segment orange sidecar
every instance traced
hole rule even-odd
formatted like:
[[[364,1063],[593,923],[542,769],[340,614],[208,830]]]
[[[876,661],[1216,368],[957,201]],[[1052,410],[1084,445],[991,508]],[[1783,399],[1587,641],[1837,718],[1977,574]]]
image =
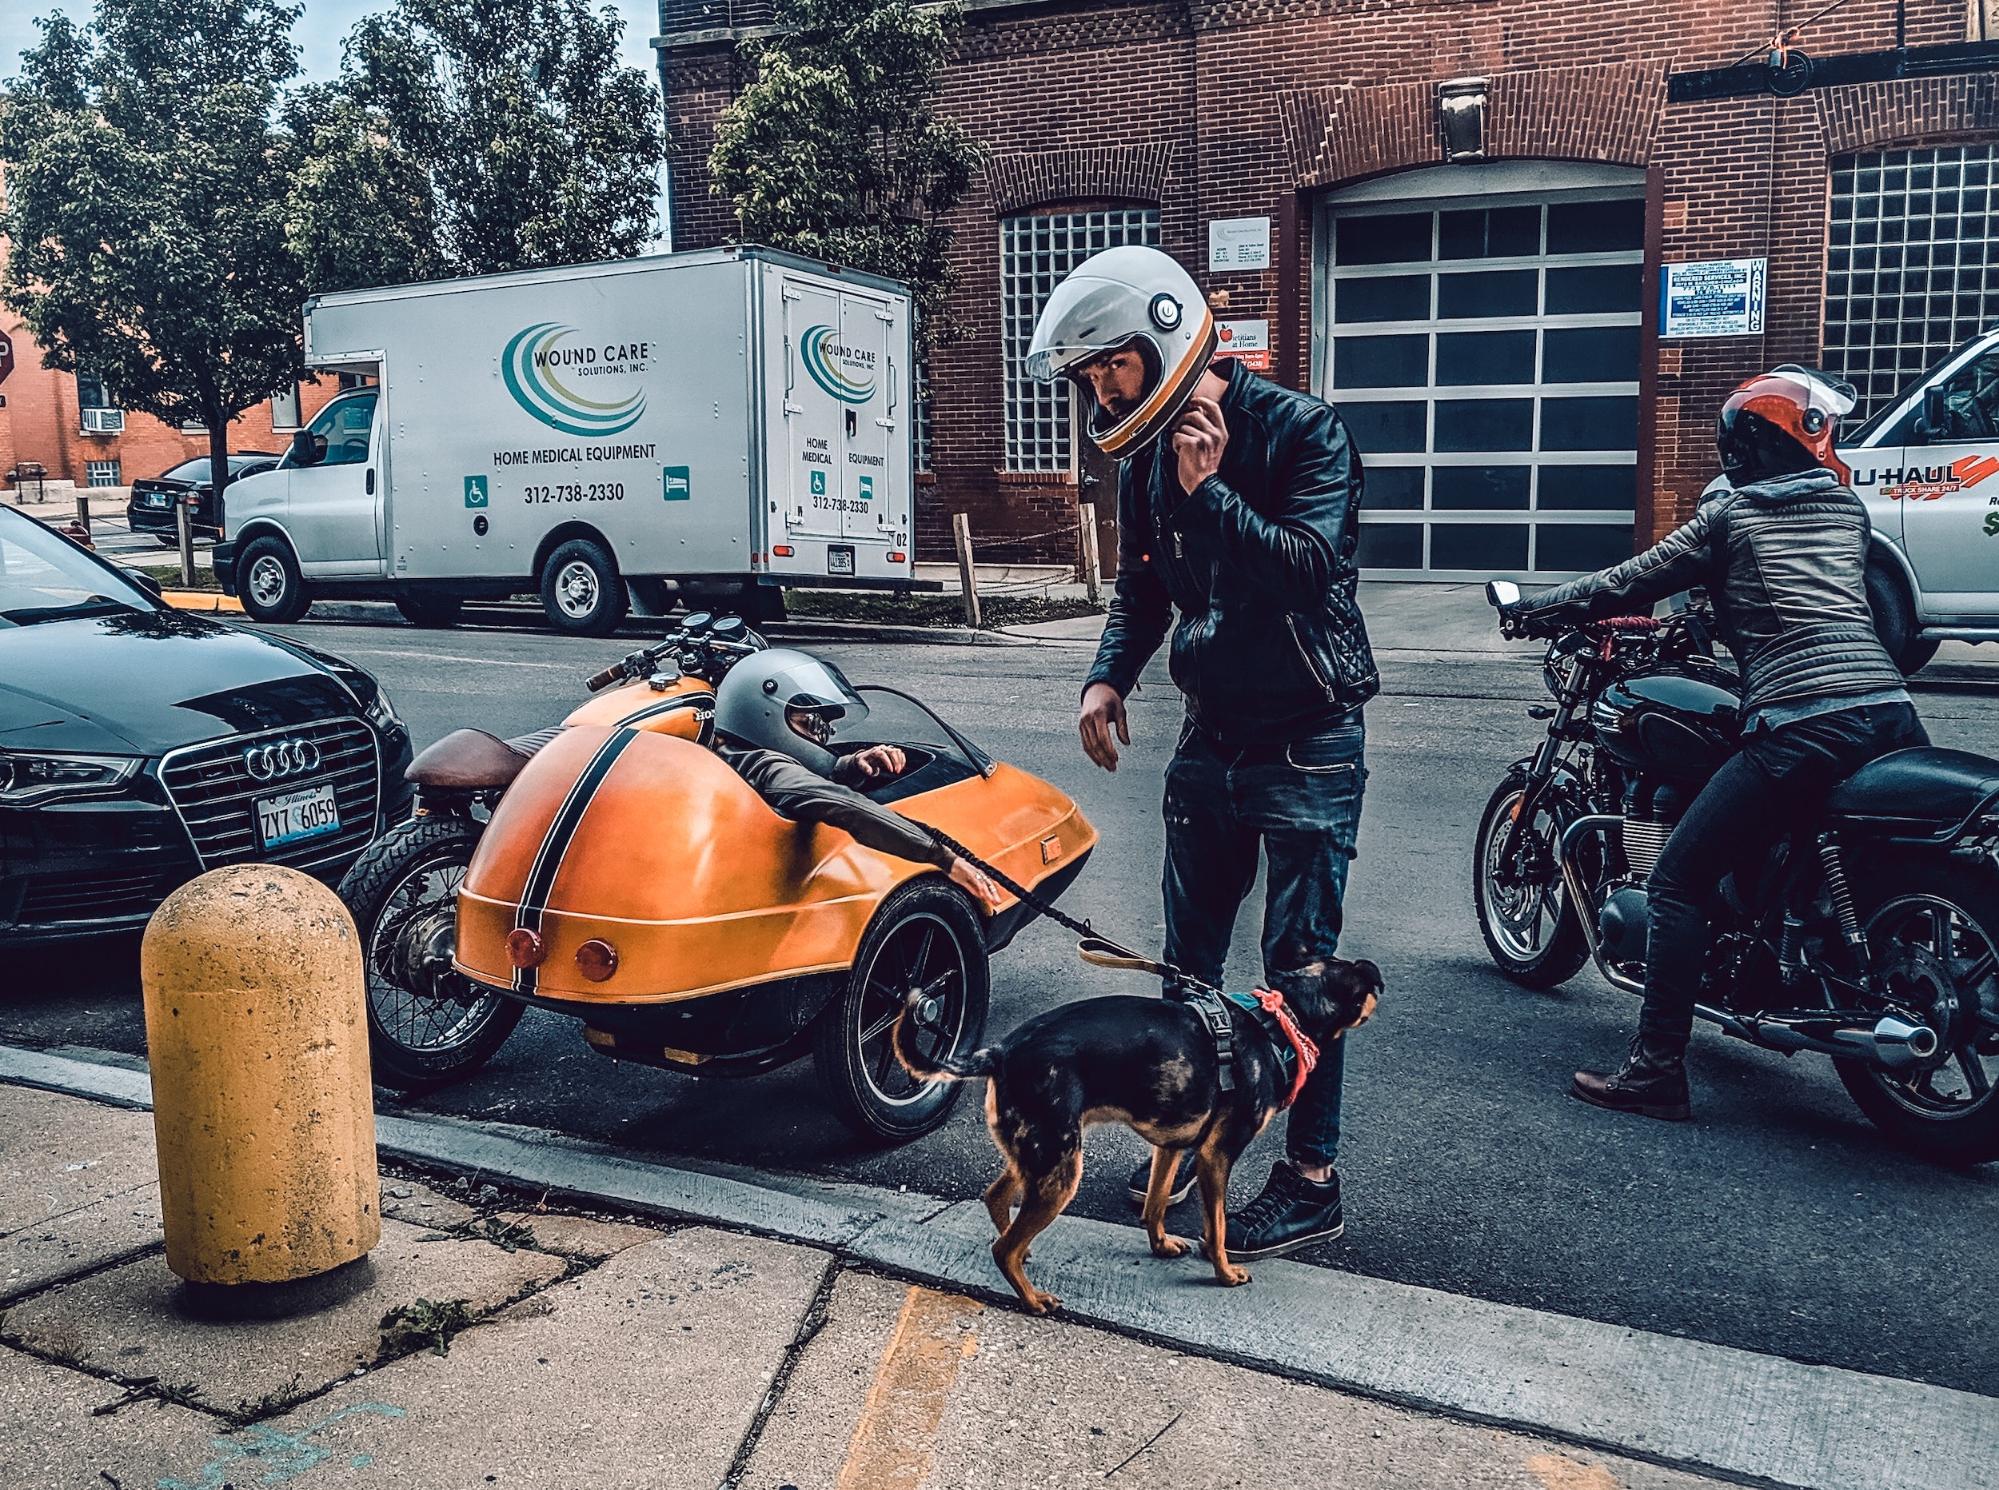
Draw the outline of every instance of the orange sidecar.
[[[943,1121],[957,1088],[916,1083],[894,1063],[887,1036],[895,1015],[913,992],[919,1041],[934,1051],[968,1048],[980,1039],[987,1009],[987,954],[1004,946],[1031,912],[1011,897],[990,916],[934,869],[872,852],[838,829],[783,820],[724,762],[698,743],[638,728],[573,721],[529,759],[494,808],[459,889],[454,969],[465,978],[517,1000],[579,1016],[590,1044],[608,1054],[698,1074],[755,1074],[811,1051],[833,1105],[860,1132],[884,1141],[912,1138]],[[987,757],[913,699],[889,689],[863,687],[866,738],[836,739],[835,749],[894,742],[908,753],[909,769],[871,794],[913,819],[936,827],[1044,898],[1059,894],[1083,868],[1097,834],[1072,801],[1045,781]]]

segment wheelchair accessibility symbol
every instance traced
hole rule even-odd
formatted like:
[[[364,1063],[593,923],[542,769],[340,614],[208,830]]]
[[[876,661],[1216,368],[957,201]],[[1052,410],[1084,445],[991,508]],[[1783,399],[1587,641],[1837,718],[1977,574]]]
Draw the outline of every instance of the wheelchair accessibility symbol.
[[[467,509],[483,509],[489,506],[488,479],[484,476],[465,476],[464,481],[464,504]]]

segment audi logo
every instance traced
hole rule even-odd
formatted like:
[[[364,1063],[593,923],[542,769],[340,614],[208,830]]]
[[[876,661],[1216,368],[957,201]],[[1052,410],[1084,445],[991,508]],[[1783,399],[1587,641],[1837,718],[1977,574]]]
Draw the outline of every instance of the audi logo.
[[[311,772],[320,765],[322,757],[319,747],[310,739],[294,738],[250,747],[244,751],[242,758],[245,768],[252,779],[260,783]]]

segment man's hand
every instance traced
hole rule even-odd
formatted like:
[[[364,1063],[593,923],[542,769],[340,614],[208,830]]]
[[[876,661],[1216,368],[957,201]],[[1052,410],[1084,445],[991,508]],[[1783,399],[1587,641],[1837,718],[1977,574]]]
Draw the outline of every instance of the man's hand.
[[[1002,892],[996,883],[985,873],[961,857],[954,857],[949,873],[950,880],[970,893],[990,910],[997,911],[1001,904]]]
[[[901,774],[907,766],[906,756],[900,748],[890,745],[875,745],[864,748],[850,756],[854,770],[862,780],[872,780],[879,776],[893,777]]]
[[[1093,763],[1108,771],[1115,772],[1119,762],[1118,741],[1129,747],[1131,740],[1123,697],[1111,685],[1100,682],[1089,685],[1083,696],[1079,719],[1079,732],[1085,753]]]
[[[1196,393],[1174,427],[1171,442],[1177,457],[1179,480],[1184,492],[1191,495],[1202,482],[1218,473],[1229,438],[1221,407],[1215,399]]]

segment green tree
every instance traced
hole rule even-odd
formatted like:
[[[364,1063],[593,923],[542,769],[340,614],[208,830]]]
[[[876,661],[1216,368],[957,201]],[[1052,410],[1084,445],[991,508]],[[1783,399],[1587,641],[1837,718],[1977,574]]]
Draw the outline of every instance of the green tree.
[[[617,63],[622,24],[613,10],[593,11],[584,0],[397,0],[392,8],[359,21],[345,43],[340,81],[298,91],[287,117],[296,140],[293,245],[316,291],[414,279],[456,276],[630,256],[644,249],[655,232],[658,177],[666,147],[660,94],[649,73]]]
[[[7,163],[6,202],[0,226],[9,243],[0,296],[23,320],[53,367],[98,376],[117,405],[173,423],[205,426],[219,489],[227,480],[227,426],[240,411],[295,382],[301,372],[301,268],[287,247],[281,137],[273,123],[282,88],[298,67],[290,32],[298,10],[275,0],[100,0],[87,28],[58,15],[46,18],[0,111],[0,159]]]
[[[733,198],[743,238],[904,281],[915,293],[922,346],[926,349],[956,333],[947,302],[955,279],[949,260],[952,235],[945,223],[983,162],[983,149],[958,122],[932,113],[938,80],[962,18],[959,7],[904,0],[777,0],[774,36],[744,45],[757,77],[721,114],[709,163],[713,191]]]

